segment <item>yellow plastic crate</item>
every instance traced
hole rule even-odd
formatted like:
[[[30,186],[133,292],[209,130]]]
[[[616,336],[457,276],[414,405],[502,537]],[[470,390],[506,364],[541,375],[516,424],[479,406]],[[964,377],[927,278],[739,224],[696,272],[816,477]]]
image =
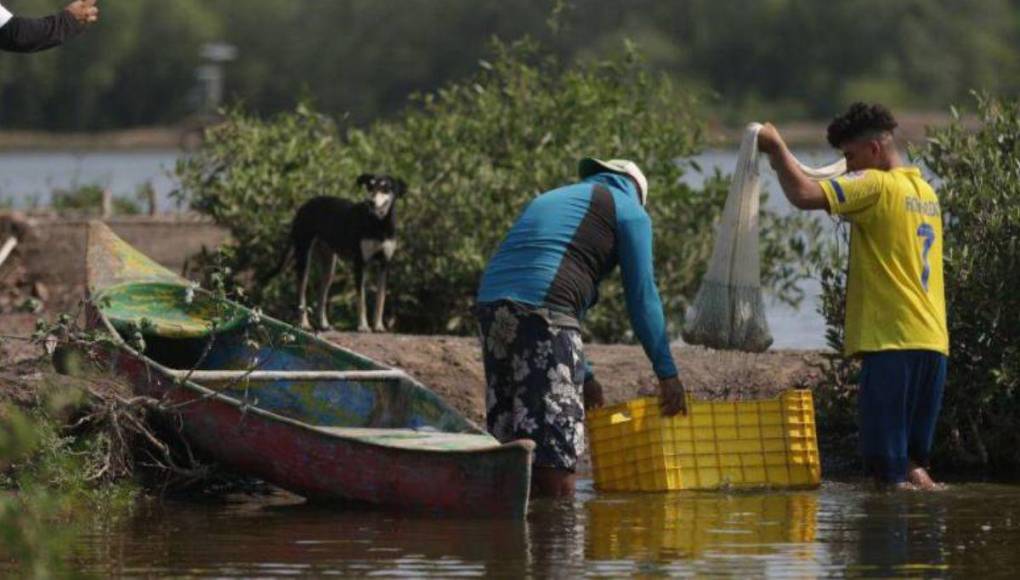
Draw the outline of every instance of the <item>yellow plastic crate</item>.
[[[589,412],[586,422],[591,446],[595,485],[599,491],[668,491],[675,490],[761,487],[812,488],[820,484],[820,467],[812,395],[808,390],[790,390],[775,399],[750,401],[688,401],[688,415],[666,418],[661,415],[658,397],[647,397]]]

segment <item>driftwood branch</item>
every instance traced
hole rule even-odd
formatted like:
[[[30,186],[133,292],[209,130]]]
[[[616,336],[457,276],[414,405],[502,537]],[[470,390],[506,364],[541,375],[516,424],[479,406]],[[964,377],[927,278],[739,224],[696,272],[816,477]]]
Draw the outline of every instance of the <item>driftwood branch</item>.
[[[211,468],[198,462],[184,440],[178,443],[184,446],[185,461],[176,460],[174,446],[154,431],[147,418],[147,411],[166,411],[166,406],[157,399],[139,396],[126,398],[116,394],[102,392],[85,383],[82,388],[90,399],[89,411],[72,425],[70,429],[79,429],[87,426],[105,431],[108,442],[101,464],[91,473],[86,476],[88,481],[111,480],[131,475],[136,464],[133,457],[134,453],[141,452],[152,461],[136,463],[163,473],[165,479],[163,487],[174,487],[180,485],[189,485],[210,475]]]

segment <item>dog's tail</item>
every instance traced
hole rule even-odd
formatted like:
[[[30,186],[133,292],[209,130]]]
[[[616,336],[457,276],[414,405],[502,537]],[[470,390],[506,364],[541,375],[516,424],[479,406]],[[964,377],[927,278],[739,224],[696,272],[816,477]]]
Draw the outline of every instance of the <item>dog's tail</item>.
[[[259,286],[263,286],[280,274],[281,271],[287,266],[293,255],[293,244],[287,244],[286,248],[282,254],[277,264],[268,272],[256,278]]]

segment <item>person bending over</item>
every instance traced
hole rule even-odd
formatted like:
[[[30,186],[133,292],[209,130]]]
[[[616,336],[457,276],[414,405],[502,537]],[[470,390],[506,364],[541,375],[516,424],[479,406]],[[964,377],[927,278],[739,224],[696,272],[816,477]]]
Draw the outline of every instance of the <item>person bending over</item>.
[[[602,389],[583,353],[580,326],[586,312],[598,301],[598,284],[619,264],[631,323],[658,377],[663,410],[667,416],[685,410],[684,389],[670,351],[665,319],[654,276],[651,220],[644,207],[648,191],[647,179],[633,162],[624,160],[602,161],[587,157],[578,165],[581,182],[549,191],[530,201],[485,269],[476,300],[487,387],[487,429],[502,442],[525,438],[536,442],[532,488],[536,495],[568,496],[574,494],[576,461],[585,449],[584,409],[603,405]]]

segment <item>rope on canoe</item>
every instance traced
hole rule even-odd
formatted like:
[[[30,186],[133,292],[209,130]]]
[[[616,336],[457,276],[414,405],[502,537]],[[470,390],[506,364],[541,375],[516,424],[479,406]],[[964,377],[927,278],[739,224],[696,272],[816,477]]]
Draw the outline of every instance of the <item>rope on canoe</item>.
[[[186,379],[197,382],[210,381],[221,381],[238,379],[253,381],[295,380],[302,381],[329,380],[338,381],[367,381],[411,379],[403,370],[325,371],[289,370],[262,371],[232,370],[167,370],[167,374],[175,378]]]

